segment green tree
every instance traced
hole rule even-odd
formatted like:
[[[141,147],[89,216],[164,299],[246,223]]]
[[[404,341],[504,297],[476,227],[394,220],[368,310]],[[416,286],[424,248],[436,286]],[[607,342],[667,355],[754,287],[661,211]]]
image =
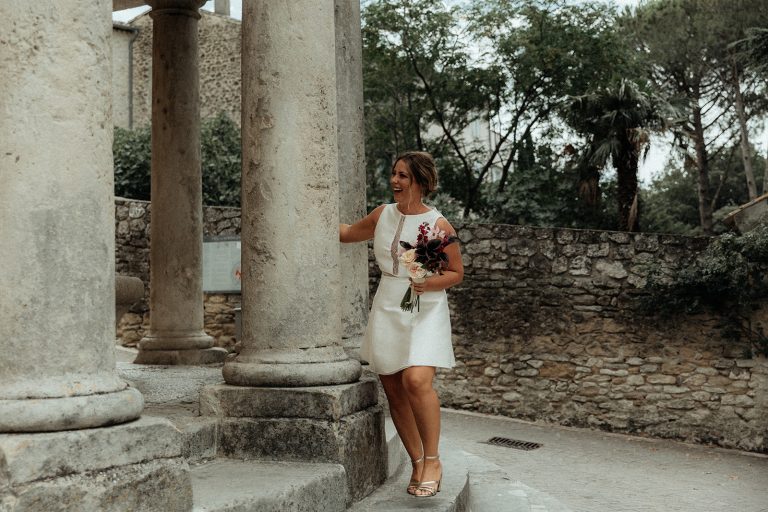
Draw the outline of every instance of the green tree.
[[[373,194],[386,190],[383,178],[395,150],[402,145],[427,149],[438,157],[443,190],[464,202],[464,216],[474,212],[482,215],[494,182],[497,195],[504,193],[514,171],[518,151],[526,139],[547,130],[557,110],[572,94],[581,94],[613,74],[627,59],[627,46],[621,44],[613,25],[614,11],[601,3],[538,2],[531,0],[484,0],[466,8],[455,5],[449,8],[439,0],[384,0],[366,5],[364,12],[364,64],[366,84],[367,149],[370,181],[375,184]],[[468,126],[483,123],[490,132],[489,147],[472,143],[465,134]],[[493,198],[494,207],[504,203],[503,196]]]
[[[672,156],[666,167],[666,171],[652,180],[650,184],[641,191],[644,205],[644,231],[687,234],[702,234],[698,216],[698,201],[696,189],[696,172],[692,164],[681,163],[679,156]],[[720,153],[710,160],[712,177],[715,184],[713,196],[713,232],[721,232],[727,230],[726,226],[719,222],[723,217],[748,200],[748,193],[743,184],[742,169],[738,146],[734,144],[727,150]],[[759,172],[766,168],[766,160],[756,154],[754,162],[755,169]]]
[[[241,145],[239,128],[226,114],[222,113],[215,117],[203,120],[201,127],[201,143],[203,204],[223,206],[240,206]],[[116,196],[150,201],[151,193],[151,132],[148,126],[129,131],[115,126],[113,147],[115,192]]]
[[[151,143],[151,132],[149,126],[131,130],[115,127],[113,145],[115,196],[150,201]]]
[[[768,90],[768,28],[762,27],[750,27],[745,30],[745,37],[732,45],[736,51],[740,61],[748,71],[753,73],[762,79],[762,92],[756,96],[761,102],[758,110],[764,114],[768,109],[768,99],[766,96],[766,90]],[[768,168],[767,166],[763,178],[762,194],[768,194]]]
[[[211,205],[240,207],[241,179],[241,142],[240,129],[225,112],[220,112],[217,116],[204,120],[201,127],[201,154],[203,197],[203,203]]]
[[[504,190],[520,144],[552,119],[571,96],[582,94],[620,75],[631,73],[633,59],[626,44],[622,42],[615,26],[616,11],[608,5],[591,2],[574,3],[555,1],[544,2],[533,0],[484,0],[474,3],[471,13],[475,33],[488,41],[485,59],[502,71],[505,85],[499,96],[500,111],[508,120],[502,123],[508,133],[498,186],[499,193]]]
[[[671,110],[663,100],[652,94],[646,84],[638,84],[626,79],[621,79],[615,83],[574,99],[566,115],[569,124],[587,139],[581,158],[581,166],[587,169],[587,173],[603,168],[611,162],[617,173],[618,226],[621,230],[640,231],[640,219],[638,185],[638,166],[644,148],[648,144],[651,130],[661,130],[665,128],[667,120],[672,114]]]
[[[403,140],[407,146],[428,150],[437,156],[445,153],[441,146],[449,146],[453,159],[449,162],[440,162],[442,176],[457,168],[463,177],[461,194],[467,214],[474,208],[480,183],[484,180],[498,151],[498,143],[491,156],[462,138],[461,134],[474,122],[493,115],[494,89],[499,89],[500,77],[496,70],[473,65],[469,53],[469,39],[460,23],[459,6],[448,8],[441,0],[385,0],[367,5],[363,13],[365,25],[363,34],[366,89],[366,116],[381,126],[372,128],[376,138],[367,137],[368,154],[374,157],[373,163],[379,170],[386,169]]]
[[[734,68],[733,52],[728,48],[745,28],[745,19],[765,19],[768,7],[762,0],[745,0],[736,7],[730,2],[723,0],[648,0],[641,3],[634,14],[623,19],[624,25],[636,36],[640,51],[649,59],[650,76],[661,92],[683,107],[685,116],[675,129],[678,146],[686,153],[691,146],[694,152],[689,158],[697,172],[698,205],[701,229],[705,233],[713,233],[712,186],[710,179],[710,160],[713,155],[731,147],[733,140],[739,136],[739,120],[731,121],[737,110],[732,107],[741,93],[741,71]],[[746,136],[746,121],[740,130]]]

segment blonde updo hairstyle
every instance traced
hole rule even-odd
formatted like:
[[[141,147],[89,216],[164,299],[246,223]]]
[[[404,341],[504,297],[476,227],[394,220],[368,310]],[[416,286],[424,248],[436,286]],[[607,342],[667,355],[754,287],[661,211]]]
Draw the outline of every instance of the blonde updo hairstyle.
[[[399,155],[394,162],[392,168],[400,161],[403,161],[407,166],[411,174],[412,178],[420,187],[422,191],[422,197],[426,198],[437,189],[437,173],[435,163],[431,154],[423,151],[409,151]]]

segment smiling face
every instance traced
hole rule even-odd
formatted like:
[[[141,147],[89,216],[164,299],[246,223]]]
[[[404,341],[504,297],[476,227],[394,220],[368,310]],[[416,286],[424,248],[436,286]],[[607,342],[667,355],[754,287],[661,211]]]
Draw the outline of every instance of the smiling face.
[[[404,160],[399,160],[395,165],[392,170],[390,181],[394,196],[395,201],[399,203],[407,203],[411,201],[418,203],[422,197],[422,191],[420,185],[413,180],[410,170],[407,164]]]

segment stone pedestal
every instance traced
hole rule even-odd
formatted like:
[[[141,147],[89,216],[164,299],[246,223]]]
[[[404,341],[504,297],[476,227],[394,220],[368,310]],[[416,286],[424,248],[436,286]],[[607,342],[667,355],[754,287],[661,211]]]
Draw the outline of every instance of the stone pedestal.
[[[247,459],[253,458],[340,463],[345,467],[350,500],[357,501],[372,491],[386,479],[386,443],[383,424],[383,411],[377,404],[377,389],[375,380],[366,380],[352,384],[303,388],[256,388],[222,385],[207,387],[201,395],[201,415],[218,416],[219,422],[217,446],[221,456]]]
[[[145,364],[203,364],[223,361],[227,353],[225,349],[213,347],[214,340],[204,332],[204,313],[202,283],[202,244],[203,239],[198,50],[198,33],[199,7],[204,3],[200,0],[150,0],[153,23],[152,114],[152,136],[150,282],[150,328],[139,344],[139,353],[135,362]]]
[[[23,512],[89,510],[109,511],[118,510],[167,510],[180,511],[191,510],[192,502],[191,482],[187,464],[181,458],[181,435],[168,420],[156,418],[143,418],[134,422],[113,427],[51,433],[21,434],[0,434],[0,510],[11,512]]]
[[[335,17],[338,141],[339,202],[340,219],[341,223],[353,223],[366,216],[366,179],[364,141],[362,55],[362,44],[360,10],[360,0],[335,0]],[[366,243],[340,245],[340,266],[343,270],[341,282],[342,328],[343,345],[349,356],[359,359],[359,350],[367,323],[368,311],[368,255]]]

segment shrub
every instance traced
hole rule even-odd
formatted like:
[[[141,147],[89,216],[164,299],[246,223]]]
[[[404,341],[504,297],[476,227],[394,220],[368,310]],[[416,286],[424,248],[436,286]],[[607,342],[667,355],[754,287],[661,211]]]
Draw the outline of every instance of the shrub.
[[[741,235],[729,233],[713,238],[707,248],[673,273],[666,272],[659,266],[651,266],[645,288],[649,293],[641,299],[641,308],[647,312],[661,311],[665,314],[710,312],[718,314],[723,320],[721,327],[724,337],[736,341],[746,341],[750,343],[753,351],[768,356],[768,339],[764,326],[754,320],[754,313],[768,298],[768,222],[763,222],[758,228]]]
[[[240,206],[241,143],[240,129],[226,114],[221,113],[215,117],[204,120],[201,127],[201,155],[203,204],[219,206]],[[151,129],[147,127],[131,130],[115,127],[113,148],[114,164],[115,195],[133,199],[150,200],[151,184]]]

